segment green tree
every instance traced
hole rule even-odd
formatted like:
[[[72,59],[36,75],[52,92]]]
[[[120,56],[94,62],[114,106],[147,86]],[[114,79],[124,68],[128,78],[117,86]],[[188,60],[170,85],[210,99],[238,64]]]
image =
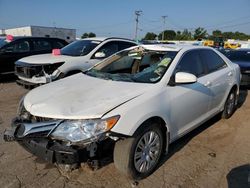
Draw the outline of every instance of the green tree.
[[[177,31],[176,34],[175,40],[181,40],[182,37],[181,32],[181,31]]]
[[[216,37],[221,37],[222,35],[222,31],[218,30],[214,30],[212,33],[213,36]]]
[[[157,36],[156,34],[152,32],[147,32],[149,33],[146,33],[145,38],[144,36],[143,40],[155,40]]]
[[[179,40],[192,40],[193,38],[192,39],[192,34],[189,30],[188,32],[188,29],[184,29],[182,33],[181,34],[181,39]]]
[[[162,32],[158,35],[158,39],[160,40],[164,39],[162,40],[174,40],[176,36],[176,32],[173,30],[166,30]],[[162,36],[163,34],[163,38]]]
[[[96,37],[96,34],[92,32],[91,31],[88,35],[89,38],[94,37]]]
[[[96,37],[96,34],[92,32],[88,33],[84,33],[81,37],[82,39],[87,38]]]
[[[223,32],[223,37],[226,39],[234,39],[234,33],[232,32]]]
[[[207,38],[208,35],[206,30],[204,28],[198,27],[199,28],[195,29],[194,34],[193,36],[195,40],[199,39],[203,39]]]
[[[88,38],[88,33],[84,33],[81,37],[82,39],[87,38]]]

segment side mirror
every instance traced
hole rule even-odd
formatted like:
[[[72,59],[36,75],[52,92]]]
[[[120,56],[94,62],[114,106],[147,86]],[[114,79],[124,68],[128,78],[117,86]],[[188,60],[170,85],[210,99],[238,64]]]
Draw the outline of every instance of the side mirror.
[[[105,58],[106,56],[107,55],[103,52],[99,52],[95,53],[94,57],[95,55],[95,58]]]
[[[175,83],[180,84],[188,84],[197,82],[197,77],[194,75],[190,73],[182,72],[177,72],[175,75]]]

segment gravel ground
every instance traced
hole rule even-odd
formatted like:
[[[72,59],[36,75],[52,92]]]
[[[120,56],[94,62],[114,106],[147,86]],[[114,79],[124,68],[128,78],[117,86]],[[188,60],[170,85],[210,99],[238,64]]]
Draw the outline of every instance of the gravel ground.
[[[171,145],[169,155],[163,158],[160,166],[151,176],[139,182],[138,187],[201,187],[214,187],[245,188],[249,187],[248,178],[250,182],[250,98],[248,95],[248,90],[241,90],[239,108],[229,120],[223,120],[218,116],[212,119]],[[16,143],[5,143],[2,138],[3,131],[10,126],[11,119],[15,116],[16,111],[19,100],[27,91],[18,86],[11,80],[0,84],[0,183],[1,187],[70,187],[74,188],[81,187],[131,187],[131,182],[120,174],[115,168],[113,163],[109,163],[100,169],[95,171],[91,170],[84,165],[80,168],[70,173],[62,173],[53,165],[47,164],[27,152]]]

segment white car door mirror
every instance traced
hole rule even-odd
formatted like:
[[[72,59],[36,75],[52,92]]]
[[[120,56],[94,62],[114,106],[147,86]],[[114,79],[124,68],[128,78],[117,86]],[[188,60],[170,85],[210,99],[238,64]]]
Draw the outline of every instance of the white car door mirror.
[[[103,52],[98,52],[96,53],[95,54],[95,58],[105,58],[106,56],[107,55]]]
[[[182,72],[177,72],[175,76],[175,83],[180,84],[186,84],[193,83],[197,82],[197,77],[194,75],[190,73]]]

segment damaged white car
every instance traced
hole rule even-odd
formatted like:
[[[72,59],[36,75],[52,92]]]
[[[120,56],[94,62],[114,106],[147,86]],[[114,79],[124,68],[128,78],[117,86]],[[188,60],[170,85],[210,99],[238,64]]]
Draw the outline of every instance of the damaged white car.
[[[240,72],[238,65],[234,64],[219,52],[207,47],[159,45],[142,45],[122,51],[106,59],[85,73],[81,73],[44,85],[29,92],[20,103],[18,116],[13,122],[12,129],[5,131],[4,137],[5,141],[16,141],[33,154],[51,163],[68,164],[72,165],[92,161],[101,161],[109,153],[113,153],[114,164],[120,172],[133,179],[142,179],[151,174],[157,167],[163,153],[167,153],[169,144],[195,128],[216,114],[221,113],[223,118],[229,118],[236,108],[237,98],[239,92]],[[95,162],[89,164],[101,164]]]
[[[138,45],[134,41],[126,39],[113,37],[96,37],[92,38],[88,38],[76,41],[66,46],[60,50],[55,48],[51,54],[35,55],[23,58],[16,61],[15,66],[15,73],[19,79],[18,79],[16,83],[26,88],[32,89],[37,86],[48,83],[79,72],[85,71],[93,66],[105,58],[110,56],[117,52],[130,47]]]

